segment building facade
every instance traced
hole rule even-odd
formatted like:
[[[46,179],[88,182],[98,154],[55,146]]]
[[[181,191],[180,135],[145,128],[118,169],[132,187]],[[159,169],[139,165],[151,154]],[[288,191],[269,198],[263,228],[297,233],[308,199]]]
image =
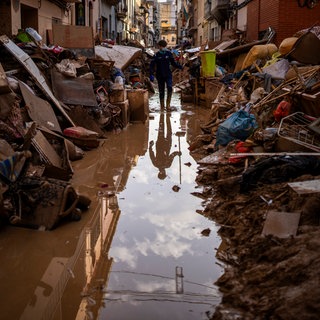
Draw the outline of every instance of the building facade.
[[[292,36],[297,31],[311,27],[319,22],[320,12],[320,5],[318,1],[288,0],[179,0],[113,0],[1,0],[0,5],[0,32],[9,36],[16,35],[20,29],[31,27],[38,31],[42,38],[44,44],[52,44],[52,29],[54,24],[87,26],[92,28],[93,37],[99,38],[99,40],[110,40],[119,44],[134,40],[146,47],[153,47],[161,39],[165,39],[171,48],[187,40],[194,46],[200,46],[208,43],[212,45],[226,39],[225,35],[242,36],[243,40],[249,42],[261,39],[268,28],[272,28],[275,32],[274,42],[278,46],[284,38]]]
[[[144,46],[153,46],[160,34],[159,15],[158,4],[157,0],[2,0],[0,3],[0,33],[5,34],[10,37],[16,35],[19,31],[30,27],[36,30],[42,38],[44,44],[52,45],[52,25],[57,24],[92,27],[92,35],[100,40],[110,40],[119,44],[131,40],[136,40]]]
[[[169,47],[174,47],[177,43],[177,29],[176,25],[177,19],[177,6],[175,0],[167,0],[167,1],[159,3],[160,11],[160,37],[161,39],[166,41],[167,42]]]
[[[177,23],[184,29],[179,32],[185,36],[191,37],[195,46],[200,46],[207,42],[218,42],[224,40],[224,34],[233,35],[241,35],[244,40],[248,42],[260,40],[268,29],[271,28],[275,31],[275,36],[273,40],[276,45],[280,44],[282,40],[293,35],[297,31],[311,27],[316,24],[319,24],[320,10],[320,4],[316,1],[292,0],[293,1],[281,0],[272,0],[268,1],[260,0],[184,0],[182,5],[181,14],[177,17],[183,21]]]
[[[279,45],[283,39],[290,37],[295,33],[300,30],[309,28],[317,24],[320,25],[320,4],[314,6],[300,5],[303,3],[307,3],[307,1],[299,1],[271,0],[269,1],[256,0],[252,1],[242,1],[238,6],[239,10],[246,9],[247,10],[246,37],[249,41],[260,38],[268,27],[274,28],[275,32],[274,44]],[[246,3],[246,6],[241,7],[241,3]]]

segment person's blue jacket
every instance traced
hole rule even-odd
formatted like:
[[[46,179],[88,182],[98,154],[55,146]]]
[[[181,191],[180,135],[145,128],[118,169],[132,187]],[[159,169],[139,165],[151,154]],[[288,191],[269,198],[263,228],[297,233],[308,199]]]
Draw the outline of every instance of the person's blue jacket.
[[[163,49],[165,50],[160,50],[154,55],[152,60],[150,64],[150,76],[153,76],[155,70],[156,74],[156,78],[161,78],[166,79],[164,78],[172,77],[171,66],[171,65],[177,68],[182,69],[182,66],[178,63],[175,60],[172,53],[167,49]]]

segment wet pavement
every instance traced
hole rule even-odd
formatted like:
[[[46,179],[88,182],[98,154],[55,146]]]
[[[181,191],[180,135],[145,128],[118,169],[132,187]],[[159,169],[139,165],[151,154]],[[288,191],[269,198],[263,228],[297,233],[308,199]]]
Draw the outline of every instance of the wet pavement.
[[[217,234],[218,227],[196,211],[202,209],[202,199],[191,194],[200,191],[195,182],[197,165],[189,153],[188,144],[200,131],[199,125],[208,115],[208,109],[180,104],[179,94],[174,94],[172,104],[177,109],[169,113],[159,111],[157,94],[150,98],[150,118],[145,124],[139,123],[130,124],[126,129],[118,133],[110,133],[98,149],[86,152],[84,159],[72,163],[75,172],[72,182],[77,191],[90,197],[93,201],[89,210],[83,214],[81,221],[64,223],[52,231],[41,231],[10,227],[3,229],[0,238],[1,265],[0,278],[1,284],[0,319],[187,319],[209,319],[220,299],[219,291],[213,284],[224,271],[214,256],[221,241]],[[201,232],[209,228],[211,232],[207,238]]]

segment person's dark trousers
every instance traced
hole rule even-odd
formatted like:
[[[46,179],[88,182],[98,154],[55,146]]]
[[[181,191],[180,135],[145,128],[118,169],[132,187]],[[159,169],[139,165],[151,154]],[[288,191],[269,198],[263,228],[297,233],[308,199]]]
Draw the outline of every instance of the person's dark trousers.
[[[164,78],[161,77],[157,78],[159,92],[160,104],[162,110],[164,107],[165,89],[165,85],[167,88],[167,99],[168,97],[171,101],[172,91],[172,77],[170,77]],[[170,105],[170,102],[169,103]]]

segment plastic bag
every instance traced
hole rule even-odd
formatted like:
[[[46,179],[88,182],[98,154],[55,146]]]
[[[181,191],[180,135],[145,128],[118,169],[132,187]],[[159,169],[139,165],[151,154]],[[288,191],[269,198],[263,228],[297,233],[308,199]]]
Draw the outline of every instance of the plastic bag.
[[[216,142],[216,146],[220,145],[225,146],[231,141],[236,140],[241,140],[243,141],[251,135],[252,133],[258,126],[254,115],[247,112],[243,110],[240,110],[234,113],[221,124],[219,125],[216,136],[217,136]]]
[[[281,80],[285,79],[286,73],[288,72],[290,65],[288,60],[286,59],[282,59],[262,69],[264,74],[265,73],[266,73],[271,75],[273,79],[277,79]]]
[[[42,40],[42,38],[36,30],[30,27],[26,28],[25,31],[37,42],[43,41]]]

